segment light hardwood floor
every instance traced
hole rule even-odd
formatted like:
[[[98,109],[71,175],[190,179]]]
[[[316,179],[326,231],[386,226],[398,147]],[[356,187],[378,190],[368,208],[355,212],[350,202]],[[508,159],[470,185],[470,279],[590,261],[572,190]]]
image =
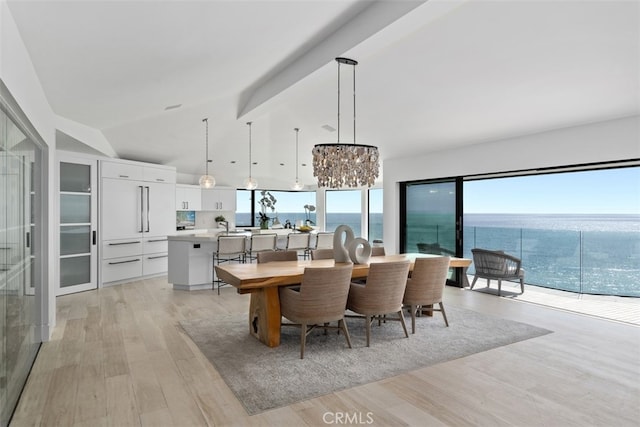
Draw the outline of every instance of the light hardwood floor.
[[[495,349],[252,416],[248,415],[216,371],[176,324],[183,319],[200,318],[216,314],[248,311],[249,296],[237,294],[233,288],[223,287],[219,296],[213,291],[174,291],[162,277],[57,298],[58,316],[53,339],[42,346],[10,426],[54,425],[59,426],[254,426],[304,426],[341,425],[346,420],[359,425],[460,426],[636,426],[640,417],[640,328],[474,292],[446,287],[445,305],[455,305],[553,330],[552,334]]]

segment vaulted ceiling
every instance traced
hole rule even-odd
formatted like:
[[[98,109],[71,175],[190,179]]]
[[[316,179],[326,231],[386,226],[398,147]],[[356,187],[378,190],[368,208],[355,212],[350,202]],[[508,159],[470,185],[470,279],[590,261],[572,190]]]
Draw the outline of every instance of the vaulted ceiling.
[[[640,114],[640,3],[636,1],[486,1],[482,0],[378,1],[347,0],[163,1],[8,1],[9,7],[29,52],[49,102],[57,115],[101,131],[119,157],[176,166],[181,173],[201,175],[205,166],[205,117],[209,119],[210,170],[220,184],[239,188],[248,173],[248,121],[252,121],[253,173],[262,187],[287,189],[295,176],[295,127],[300,128],[300,175],[304,183],[313,185],[311,150],[314,144],[337,141],[337,74],[336,56],[356,59],[356,142],[380,146],[382,160]],[[353,141],[352,69],[342,67],[340,142]]]

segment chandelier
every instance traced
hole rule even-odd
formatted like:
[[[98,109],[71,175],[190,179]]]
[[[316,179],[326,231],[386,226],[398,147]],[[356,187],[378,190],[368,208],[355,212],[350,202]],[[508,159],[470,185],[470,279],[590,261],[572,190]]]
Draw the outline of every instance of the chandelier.
[[[299,181],[298,168],[298,138],[299,128],[293,128],[296,133],[296,161],[295,159],[296,165],[296,171],[295,182],[292,184],[291,189],[295,191],[299,191],[303,189],[304,188],[304,184]]]
[[[252,153],[251,146],[251,128],[252,122],[247,122],[249,129],[249,174],[248,178],[244,180],[244,187],[248,190],[252,190],[256,189],[258,184],[256,180],[252,176],[252,161],[251,157]]]
[[[356,121],[355,66],[359,63],[355,60],[339,57],[335,59],[338,64],[338,132],[337,143],[316,144],[312,150],[314,175],[318,180],[318,186],[331,188],[373,186],[376,179],[379,175],[379,157],[378,148],[370,145],[356,144]],[[340,144],[340,64],[353,65],[353,144]]]
[[[214,187],[216,182],[214,177],[211,175],[209,175],[208,168],[208,164],[212,161],[209,158],[208,130],[208,118],[206,118],[201,121],[205,122],[206,128],[206,147],[205,170],[205,174],[199,178],[199,184],[201,188],[205,189],[209,189]]]

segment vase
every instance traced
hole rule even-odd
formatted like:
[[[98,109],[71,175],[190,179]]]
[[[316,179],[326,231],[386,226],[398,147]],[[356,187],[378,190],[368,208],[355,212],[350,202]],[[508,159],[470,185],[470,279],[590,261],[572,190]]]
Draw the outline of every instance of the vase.
[[[266,221],[260,221],[260,229],[264,229],[265,230],[269,228],[269,224],[268,220]]]

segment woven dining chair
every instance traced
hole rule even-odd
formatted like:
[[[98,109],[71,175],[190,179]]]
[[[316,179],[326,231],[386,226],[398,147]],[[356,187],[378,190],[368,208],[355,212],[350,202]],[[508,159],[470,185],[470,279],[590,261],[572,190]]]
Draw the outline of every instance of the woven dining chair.
[[[298,256],[296,251],[264,251],[257,254],[257,263],[264,263],[278,261],[298,261]]]
[[[347,309],[357,314],[365,319],[366,335],[366,346],[370,347],[371,325],[374,318],[381,319],[384,315],[386,320],[399,320],[408,339],[408,334],[402,308],[402,302],[410,266],[409,260],[392,262],[372,263],[369,268],[366,284],[351,283],[347,305]],[[385,316],[396,312],[398,317],[393,319]]]
[[[412,321],[412,333],[415,334],[416,322],[416,315],[427,312],[441,311],[446,326],[449,326],[443,303],[443,293],[449,271],[450,257],[446,256],[437,256],[439,257],[420,258],[416,258],[413,271],[410,278],[408,278],[403,300],[403,304],[409,307]],[[439,309],[434,309],[434,304],[439,304]]]
[[[332,249],[314,249],[310,251],[311,253],[311,259],[313,260],[328,259],[334,259],[334,250]]]
[[[337,329],[343,332],[349,348],[351,348],[351,342],[347,326],[344,320],[346,306],[349,290],[353,264],[349,263],[342,263],[333,267],[323,268],[305,268],[301,286],[297,289],[283,287],[279,288],[281,315],[295,324],[282,323],[283,326],[300,326],[300,359],[304,358],[306,339],[310,332],[316,328],[331,329]],[[333,322],[338,322],[337,327],[329,324]]]

